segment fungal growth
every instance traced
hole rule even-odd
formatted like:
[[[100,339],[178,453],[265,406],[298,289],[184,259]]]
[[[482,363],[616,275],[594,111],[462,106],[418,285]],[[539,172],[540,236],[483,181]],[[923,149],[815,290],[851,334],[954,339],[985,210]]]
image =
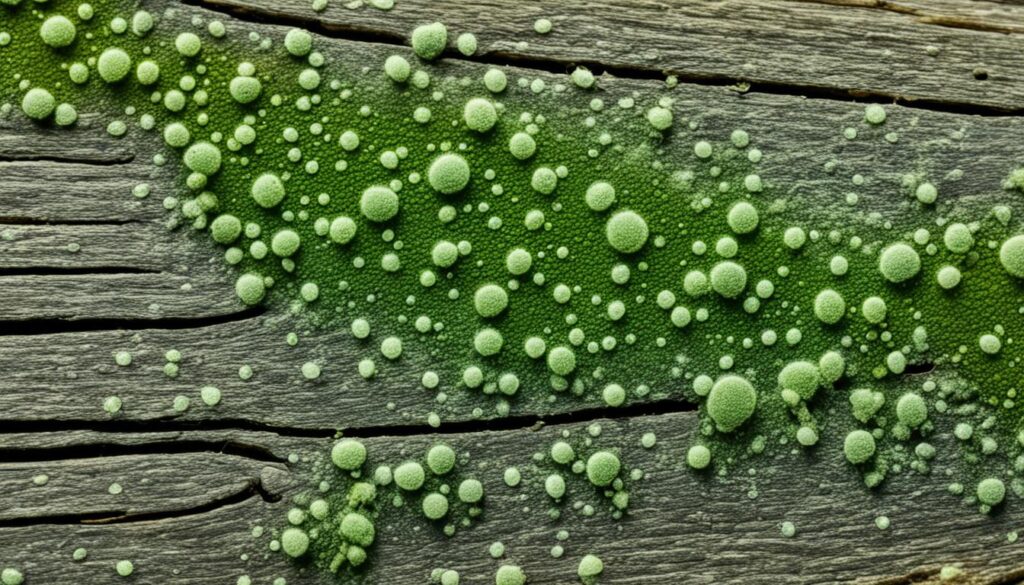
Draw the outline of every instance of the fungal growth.
[[[951,493],[982,512],[1017,504],[1024,467],[1017,334],[1024,334],[1024,232],[1019,215],[1024,170],[1008,168],[1001,185],[976,184],[993,197],[956,197],[953,169],[924,178],[911,162],[884,204],[857,194],[866,177],[854,174],[849,193],[820,193],[785,173],[774,143],[713,108],[679,104],[671,86],[659,94],[632,92],[580,66],[565,76],[435,62],[444,55],[475,54],[477,37],[434,22],[409,30],[411,50],[395,47],[373,64],[323,45],[314,34],[295,28],[258,32],[186,7],[156,15],[121,0],[100,3],[0,1],[0,116],[57,132],[76,132],[86,112],[113,139],[153,145],[152,165],[177,171],[178,188],[158,193],[146,186],[124,196],[167,211],[179,236],[205,238],[232,275],[237,303],[275,307],[301,323],[295,330],[338,332],[355,360],[327,358],[301,365],[303,381],[339,371],[351,386],[323,389],[323,401],[344,400],[342,392],[364,392],[409,422],[437,427],[452,419],[487,419],[572,406],[614,409],[667,399],[694,404],[701,418],[691,443],[663,456],[688,474],[725,474],[765,453],[798,457],[817,449],[870,488],[896,473],[928,473],[942,447]],[[277,552],[339,575],[361,570],[382,537],[381,510],[397,510],[448,536],[482,520],[486,484],[464,454],[440,442],[398,460],[378,460],[361,440],[341,438],[315,464],[316,486],[298,499],[273,541]],[[615,444],[595,444],[597,432],[587,440],[562,438],[529,461],[493,473],[506,488],[526,488],[557,518],[570,494],[583,493],[575,510],[607,509],[616,519],[629,512],[629,483],[640,478]],[[900,110],[873,104],[849,112],[856,125],[841,140],[888,144]],[[174,411],[185,414],[191,403],[225,409],[229,388],[211,381],[194,395],[174,398]],[[400,407],[394,388],[431,393],[436,407],[426,412]],[[600,556],[588,554],[580,559],[576,578],[591,584],[606,570]],[[523,568],[505,560],[493,569],[498,585],[527,583]],[[121,399],[112,395],[100,405],[111,417],[123,412]],[[168,354],[163,374],[177,376],[181,354]],[[132,353],[113,347],[115,366],[130,367]],[[551,20],[538,19],[535,35],[559,34]],[[943,429],[954,429],[956,444],[938,446]],[[458,572],[444,568],[438,582],[458,584]],[[239,371],[258,383],[261,372]],[[130,560],[116,572],[131,575]]]

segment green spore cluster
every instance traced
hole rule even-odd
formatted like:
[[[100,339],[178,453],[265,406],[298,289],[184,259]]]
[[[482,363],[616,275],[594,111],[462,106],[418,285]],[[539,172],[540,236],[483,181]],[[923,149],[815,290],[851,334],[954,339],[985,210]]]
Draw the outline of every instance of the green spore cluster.
[[[778,157],[771,142],[739,127],[714,131],[710,112],[685,111],[665,96],[597,95],[585,70],[556,79],[495,67],[459,79],[430,63],[446,50],[449,31],[439,22],[418,27],[410,33],[411,47],[355,69],[306,31],[292,29],[256,39],[242,26],[196,24],[186,10],[153,23],[128,2],[114,0],[83,19],[76,3],[52,0],[43,6],[3,5],[3,28],[14,40],[0,49],[0,69],[16,73],[0,81],[6,114],[73,132],[81,113],[95,114],[114,139],[148,140],[158,148],[153,165],[176,164],[181,188],[161,201],[182,231],[208,235],[235,275],[238,303],[284,305],[318,329],[345,332],[361,356],[347,367],[368,389],[411,372],[438,396],[437,412],[407,412],[413,420],[436,425],[470,411],[489,418],[550,402],[619,406],[641,401],[680,397],[700,406],[702,437],[676,458],[697,471],[793,440],[806,449],[829,447],[871,486],[897,467],[925,473],[930,464],[917,450],[941,425],[961,427],[964,486],[1018,469],[1020,402],[1011,371],[1019,366],[1024,246],[1017,201],[955,201],[940,172],[926,178],[908,168],[903,206],[871,208],[846,195],[851,211],[826,203],[845,194],[811,196],[760,162]],[[429,461],[397,462],[387,486],[419,513],[449,518],[462,492],[470,500],[480,484],[452,484],[445,495]],[[363,553],[339,536],[313,540],[311,527],[300,526],[310,540],[306,554],[328,554],[326,565],[356,565]],[[875,105],[850,110],[860,136],[882,135],[901,112]],[[589,482],[615,492],[609,448],[578,459]],[[1024,174],[1008,167],[1004,187],[1018,195]],[[372,520],[378,497],[358,506],[337,505]],[[220,392],[205,391],[204,403],[218,405]],[[291,531],[289,550],[299,550],[302,539]],[[357,465],[346,447],[342,465]]]

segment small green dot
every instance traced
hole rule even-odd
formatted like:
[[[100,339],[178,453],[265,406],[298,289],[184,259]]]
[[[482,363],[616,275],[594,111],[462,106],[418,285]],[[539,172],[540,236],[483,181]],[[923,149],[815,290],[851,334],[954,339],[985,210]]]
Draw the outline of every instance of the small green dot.
[[[289,31],[285,36],[284,45],[286,49],[292,56],[301,57],[308,55],[310,53],[312,45],[312,35],[305,30],[294,28]]]
[[[575,370],[576,366],[576,357],[574,352],[569,348],[565,346],[560,346],[552,348],[547,357],[547,364],[550,370],[555,374],[561,376],[567,376]]]
[[[399,207],[399,199],[397,194],[389,188],[384,186],[373,186],[365,189],[360,199],[360,209],[363,215],[372,222],[380,223],[389,221],[397,215]]]
[[[867,461],[874,455],[876,448],[875,442],[873,436],[867,431],[858,429],[851,432],[847,435],[844,441],[844,453],[846,458],[850,463],[857,464],[861,464]]]
[[[616,455],[608,451],[598,451],[589,457],[586,464],[586,473],[588,478],[592,484],[599,487],[608,486],[617,477],[621,467],[620,461]]]
[[[517,132],[509,139],[509,151],[517,160],[524,160],[528,159],[534,155],[536,151],[536,143],[533,137],[524,132]]]
[[[442,23],[438,22],[419,26],[412,32],[411,41],[414,52],[421,58],[425,60],[433,60],[440,56],[446,47],[447,41],[447,29]]]
[[[134,567],[133,563],[129,560],[121,560],[116,563],[115,568],[118,575],[122,577],[127,577],[131,575],[134,571]]]
[[[229,93],[234,100],[241,104],[248,104],[253,102],[260,96],[262,89],[262,84],[257,78],[249,76],[236,76],[229,82]]]
[[[425,496],[422,502],[422,509],[426,517],[431,520],[438,520],[444,517],[448,513],[449,505],[448,499],[442,494],[434,492]]]
[[[175,47],[179,54],[186,57],[194,57],[202,50],[202,44],[200,39],[196,34],[189,32],[182,32],[175,38]]]
[[[361,442],[354,439],[342,439],[333,446],[331,453],[332,462],[340,469],[347,471],[353,471],[359,469],[365,461],[366,457],[366,448]]]
[[[460,155],[452,153],[446,153],[435,159],[430,165],[427,176],[430,186],[440,193],[447,195],[455,194],[463,190],[468,184],[470,180],[470,168],[465,158]]]
[[[116,83],[122,80],[129,74],[131,67],[131,59],[125,51],[119,48],[112,47],[104,50],[99,57],[97,61],[97,70],[101,78],[108,83]]]
[[[902,283],[917,275],[921,267],[920,257],[914,249],[905,243],[897,243],[883,249],[879,257],[879,270],[885,279],[893,283]]]
[[[727,375],[715,382],[708,395],[706,405],[707,414],[713,420],[720,431],[728,433],[742,425],[754,413],[757,402],[757,395],[752,385],[744,378],[734,375]]]
[[[26,93],[22,100],[22,109],[26,116],[35,120],[43,120],[52,115],[56,106],[56,101],[51,93],[45,89],[37,88],[33,88]]]
[[[69,46],[74,42],[76,35],[76,29],[73,23],[67,17],[60,15],[55,15],[46,19],[42,24],[40,28],[40,35],[44,43],[53,48],[61,48]]]
[[[415,491],[421,488],[425,480],[425,473],[423,467],[417,462],[410,461],[399,465],[394,471],[394,479],[397,486],[406,491]]]
[[[606,224],[606,236],[609,243],[615,250],[626,254],[638,252],[647,241],[649,234],[647,223],[640,215],[632,211],[627,210],[617,212],[609,218]]]
[[[400,83],[406,82],[411,74],[411,67],[408,61],[399,55],[391,55],[385,60],[384,69],[385,74],[393,81]]]

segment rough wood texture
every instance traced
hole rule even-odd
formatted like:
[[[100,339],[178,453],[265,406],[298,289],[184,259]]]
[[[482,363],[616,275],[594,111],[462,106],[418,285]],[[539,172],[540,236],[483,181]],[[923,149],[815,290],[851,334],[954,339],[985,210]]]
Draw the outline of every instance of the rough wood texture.
[[[403,43],[416,25],[443,19],[453,36],[470,31],[479,39],[478,59],[542,60],[559,69],[572,63],[591,64],[618,74],[667,72],[692,80],[746,81],[778,91],[780,85],[829,92],[872,95],[937,104],[966,104],[1020,112],[1024,98],[1024,81],[1018,73],[1024,23],[1024,6],[989,2],[845,0],[827,3],[786,0],[667,1],[583,0],[568,2],[552,0],[525,3],[496,0],[408,0],[396,2],[392,11],[380,11],[365,5],[358,9],[347,8],[350,2],[332,2],[320,13],[313,12],[307,0],[194,0],[238,15],[306,23],[333,34],[367,33]],[[533,23],[542,16],[555,23],[551,34],[534,34]]]
[[[371,466],[414,458],[441,439],[468,456],[467,473],[483,481],[487,496],[482,521],[448,539],[415,512],[395,511],[385,504],[374,562],[359,581],[371,583],[426,583],[431,569],[440,566],[459,570],[465,583],[490,583],[500,561],[521,564],[534,584],[575,582],[575,566],[584,553],[600,554],[606,567],[601,583],[884,583],[937,582],[936,573],[944,564],[960,564],[969,577],[957,583],[1010,583],[1024,576],[1024,561],[1004,534],[1020,526],[1020,513],[999,514],[991,518],[973,513],[945,491],[941,481],[926,482],[912,474],[892,477],[884,486],[884,499],[859,486],[856,473],[843,462],[838,440],[826,440],[816,453],[779,456],[771,472],[748,476],[741,468],[725,479],[686,471],[680,456],[695,438],[697,420],[693,412],[640,418],[596,421],[603,429],[592,448],[619,447],[626,469],[645,469],[646,478],[630,482],[631,513],[618,523],[609,519],[603,498],[580,477],[571,478],[560,521],[548,519],[542,481],[554,469],[548,462],[537,466],[530,457],[569,430],[574,441],[588,436],[584,423],[530,430],[366,439]],[[206,452],[115,457],[102,476],[119,480],[138,513],[160,513],[176,506],[182,515],[137,521],[120,516],[92,526],[62,522],[30,526],[0,525],[0,559],[17,559],[33,580],[51,584],[116,583],[112,564],[125,557],[134,562],[139,583],[231,584],[242,574],[261,584],[283,575],[291,585],[326,582],[313,573],[302,574],[281,555],[267,551],[272,529],[280,529],[292,495],[308,488],[308,461],[329,449],[329,439],[293,439],[264,433],[233,437],[268,451],[295,452],[301,462],[286,465]],[[4,498],[32,493],[58,500],[48,508],[21,510],[23,516],[48,516],[53,509],[119,511],[124,504],[106,492],[107,479],[70,480],[98,459],[68,459],[0,467]],[[173,463],[181,482],[160,493],[148,491],[143,472]],[[194,496],[212,507],[189,514],[188,501],[170,499],[174,490],[190,494],[200,480],[210,493]],[[258,480],[262,491],[217,506],[217,490],[232,492]],[[500,477],[507,466],[518,466],[525,480],[516,488],[507,487]],[[45,448],[64,443],[63,438],[42,434],[25,440],[28,447]],[[104,433],[73,435],[75,445],[111,444]],[[495,539],[504,542],[507,553],[502,561],[491,560],[485,550]],[[590,519],[571,510],[575,500],[594,505],[597,511]],[[641,434],[655,431],[658,442],[650,451],[639,446]],[[783,520],[795,523],[797,536],[785,539],[778,528]],[[71,561],[71,552],[81,545],[90,551],[84,564]],[[893,521],[890,530],[878,530],[873,520],[884,513]],[[557,543],[565,546],[566,556],[552,560],[548,550]],[[32,475],[46,472],[51,480],[44,486],[31,485]],[[268,528],[263,537],[250,536],[254,525]],[[554,533],[568,529],[571,538],[559,543]],[[936,475],[946,462],[936,461]],[[942,435],[939,444],[953,439]]]
[[[112,564],[126,558],[135,561],[134,583],[231,584],[244,574],[261,585],[283,575],[291,585],[326,581],[267,551],[270,535],[251,537],[253,526],[281,527],[293,495],[309,485],[309,459],[324,455],[334,428],[349,427],[368,437],[372,462],[396,463],[443,439],[471,456],[471,469],[488,487],[485,517],[479,525],[448,539],[418,518],[388,513],[365,583],[425,583],[435,565],[458,569],[465,583],[490,583],[498,563],[487,556],[489,542],[501,539],[508,548],[507,561],[523,565],[532,584],[573,582],[581,555],[599,553],[607,565],[602,583],[935,583],[940,566],[961,562],[968,577],[958,583],[1012,583],[1024,578],[1024,561],[1005,535],[1024,521],[1017,507],[990,517],[976,514],[947,493],[940,458],[931,477],[893,476],[883,486],[884,498],[866,490],[834,449],[842,442],[828,435],[814,454],[781,456],[769,472],[706,476],[683,470],[683,455],[698,431],[693,412],[604,420],[599,446],[624,446],[624,463],[650,472],[632,487],[631,516],[617,524],[608,520],[599,496],[584,483],[572,483],[562,521],[549,520],[540,483],[550,470],[535,468],[531,459],[566,428],[582,437],[585,423],[531,430],[534,415],[567,412],[591,418],[598,397],[550,402],[521,398],[506,423],[465,423],[469,404],[453,398],[440,435],[420,435],[427,413],[440,407],[417,386],[417,375],[369,386],[352,373],[363,350],[342,332],[312,333],[293,349],[283,339],[297,324],[289,316],[241,312],[217,249],[183,229],[168,233],[161,201],[177,184],[173,168],[154,173],[146,139],[106,137],[101,120],[84,113],[76,132],[39,129],[13,118],[0,120],[0,291],[0,448],[0,566],[18,565],[34,583],[120,583]],[[1021,5],[1011,2],[833,0],[842,6],[791,1],[520,3],[399,0],[392,12],[347,9],[337,0],[322,15],[322,30],[402,42],[413,25],[442,18],[453,32],[475,32],[487,61],[515,61],[557,69],[577,61],[644,78],[665,69],[689,80],[750,80],[778,94],[853,92],[922,100],[955,111],[1021,110],[1024,84],[1016,74],[1022,47]],[[777,198],[812,192],[845,193],[858,172],[871,178],[856,189],[867,209],[906,206],[899,179],[910,171],[940,182],[943,201],[985,209],[1013,164],[1024,162],[1024,120],[891,107],[886,125],[849,142],[840,132],[864,117],[858,104],[684,83],[671,94],[697,127],[685,136],[719,139],[735,128],[746,129],[766,156],[758,170]],[[207,0],[212,4],[288,24],[314,18],[306,0]],[[318,50],[377,68],[396,46],[317,38]],[[600,87],[604,101],[662,91],[660,81],[604,77]],[[437,65],[439,75],[479,76],[485,66],[456,59]],[[218,16],[234,34],[284,29]],[[164,353],[174,347],[184,354],[177,379],[163,374]],[[526,482],[517,489],[503,486],[501,472],[508,465],[520,466]],[[564,75],[509,67],[509,75],[565,83]],[[204,384],[218,385],[224,401],[212,409],[197,398]],[[557,530],[571,532],[563,559],[549,557]],[[570,510],[576,498],[599,506],[596,518],[585,518]],[[311,359],[324,368],[316,383],[303,379],[298,368]],[[533,35],[531,23],[541,15],[556,22],[552,35]],[[105,396],[122,397],[123,410],[113,418],[101,408]],[[179,414],[170,406],[177,393],[193,398],[190,410]],[[652,451],[639,448],[639,436],[653,430],[660,440]],[[786,540],[778,530],[783,520],[795,522],[799,535]],[[130,190],[141,181],[153,187],[148,199],[135,199]],[[115,366],[113,352],[132,351],[132,366]],[[74,563],[70,553],[81,545],[90,551],[86,562]],[[175,18],[215,14],[185,6]],[[876,515],[892,518],[890,531],[875,528]],[[665,146],[668,157],[689,157],[670,141]],[[237,377],[243,363],[256,372],[248,383]],[[498,432],[451,433],[488,424]],[[681,407],[672,395],[655,410]],[[899,133],[896,144],[881,139],[885,132]]]

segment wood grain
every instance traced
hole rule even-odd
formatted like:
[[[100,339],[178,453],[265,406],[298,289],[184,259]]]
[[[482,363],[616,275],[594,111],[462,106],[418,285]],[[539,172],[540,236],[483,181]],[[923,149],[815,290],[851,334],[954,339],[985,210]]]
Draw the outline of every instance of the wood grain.
[[[479,41],[478,59],[543,61],[556,70],[586,63],[618,75],[674,73],[683,79],[719,82],[748,81],[772,90],[814,91],[874,96],[933,104],[962,104],[1020,112],[1024,101],[1024,81],[1017,73],[1024,29],[1024,6],[981,2],[849,1],[826,3],[785,0],[728,0],[710,3],[696,0],[639,1],[613,0],[543,0],[525,3],[484,0],[470,3],[457,0],[404,0],[385,12],[366,5],[350,10],[348,2],[331,2],[323,12],[314,12],[307,0],[195,0],[242,17],[294,22],[339,35],[375,35],[390,42],[406,43],[414,26],[443,19],[452,38],[463,32],[473,32]],[[549,19],[555,26],[550,34],[537,35],[532,26],[539,17]]]
[[[959,565],[967,577],[954,583],[1007,583],[1024,576],[1024,558],[1005,535],[1019,527],[1024,516],[1014,507],[985,517],[947,493],[941,480],[931,481],[911,473],[891,476],[878,494],[860,485],[857,473],[842,460],[839,437],[824,437],[821,449],[778,455],[771,465],[738,463],[727,477],[685,470],[682,456],[698,435],[695,413],[679,414],[595,421],[602,431],[587,447],[588,425],[551,426],[536,430],[368,438],[368,468],[419,456],[441,439],[469,460],[460,468],[485,483],[486,501],[480,522],[448,539],[414,512],[384,504],[374,562],[356,583],[426,583],[431,569],[439,566],[459,570],[465,583],[488,583],[501,562],[521,564],[533,584],[575,583],[575,566],[584,554],[598,554],[606,564],[601,583],[913,583],[934,582],[942,565]],[[256,495],[194,514],[137,521],[125,518],[102,524],[0,525],[0,559],[17,559],[29,577],[50,584],[114,583],[113,562],[126,557],[134,562],[139,583],[228,584],[245,574],[261,584],[283,575],[290,584],[327,583],[314,572],[303,572],[266,548],[273,530],[282,528],[293,495],[309,488],[309,466],[329,449],[330,439],[277,438],[265,432],[241,439],[264,449],[295,452],[296,463],[247,462],[237,455],[186,454],[119,457],[81,482],[61,483],[92,464],[93,460],[69,459],[0,467],[1,502],[14,503],[32,491],[58,499],[62,510],[108,509],[105,485],[116,478],[137,499],[139,512],[186,505],[187,500],[171,498],[176,491],[190,493],[199,478],[210,493],[197,498],[209,499],[220,490],[232,490],[258,476],[273,502]],[[643,469],[643,480],[628,480],[631,498],[628,516],[616,522],[608,517],[607,501],[582,478],[569,475],[566,502],[552,503],[543,492],[543,480],[556,466],[532,457],[566,434],[582,455],[600,448],[618,448],[626,470]],[[143,472],[172,462],[180,481],[160,493],[146,491]],[[934,465],[936,477],[954,458],[949,434],[934,438],[940,454]],[[507,466],[517,466],[525,479],[512,489],[501,477]],[[110,444],[103,433],[74,436],[75,445]],[[490,559],[486,547],[499,539],[507,547],[504,559]],[[53,448],[64,441],[41,433],[28,443]],[[70,553],[81,545],[90,551],[85,563],[72,562]],[[595,516],[587,517],[572,509],[577,501],[595,506]],[[779,533],[782,521],[794,522],[798,534],[788,539]],[[655,432],[658,440],[651,450],[640,446],[641,434]],[[30,484],[31,474],[45,472],[52,478],[44,487]],[[889,530],[877,529],[874,519],[884,514],[892,521]],[[548,552],[556,544],[564,545],[566,556],[554,560]],[[547,509],[553,506],[563,511],[560,520],[550,520]],[[251,536],[254,525],[268,529],[259,539]],[[567,530],[570,538],[562,543],[554,537],[559,530]],[[758,474],[747,474],[748,465],[757,465]]]

